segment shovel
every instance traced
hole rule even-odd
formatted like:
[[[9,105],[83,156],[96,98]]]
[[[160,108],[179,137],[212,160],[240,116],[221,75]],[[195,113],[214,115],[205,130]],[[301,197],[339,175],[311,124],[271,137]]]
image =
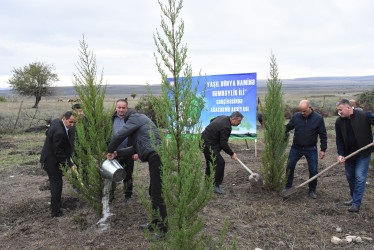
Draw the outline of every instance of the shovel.
[[[237,158],[237,161],[250,173],[249,178],[250,181],[255,180],[253,181],[258,182],[260,180],[260,176],[256,173],[252,172],[248,167]]]
[[[301,187],[309,183],[317,178],[329,170],[333,167],[340,164],[340,162],[338,161],[336,162],[322,171],[311,178],[295,187],[293,187],[285,191],[280,193],[280,194],[282,197],[286,197],[294,193]],[[362,151],[372,146],[374,146],[374,142],[371,143],[361,148],[356,151],[345,157],[344,156],[344,160],[346,160],[357,154]]]

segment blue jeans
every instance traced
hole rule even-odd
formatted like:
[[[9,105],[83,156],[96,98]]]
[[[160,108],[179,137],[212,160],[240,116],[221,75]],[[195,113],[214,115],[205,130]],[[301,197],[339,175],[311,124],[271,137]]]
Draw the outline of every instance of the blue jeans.
[[[318,173],[318,157],[317,148],[316,146],[300,149],[293,146],[292,146],[289,154],[287,166],[287,170],[288,176],[286,186],[286,188],[291,188],[293,183],[294,173],[295,168],[296,164],[302,156],[305,156],[307,160],[308,164],[309,174],[309,179]],[[317,183],[317,179],[309,183],[309,191],[311,191],[315,192],[316,190]]]
[[[361,158],[361,157],[353,159],[348,159],[345,163],[345,171],[347,180],[349,184],[350,190],[350,194],[355,205],[360,206],[365,189],[366,181],[371,155],[368,156],[363,158]]]

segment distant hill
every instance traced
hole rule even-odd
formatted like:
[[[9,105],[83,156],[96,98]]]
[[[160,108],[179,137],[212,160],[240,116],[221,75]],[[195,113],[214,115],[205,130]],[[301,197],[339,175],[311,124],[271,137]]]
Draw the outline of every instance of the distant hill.
[[[357,76],[351,77],[347,76],[339,77],[307,77],[303,78],[287,79],[281,79],[283,85],[293,85],[297,84],[302,85],[308,84],[317,85],[323,84],[328,85],[340,85],[344,84],[346,86],[350,86],[354,85],[357,86],[357,84],[370,85],[374,85],[374,75],[370,75],[372,76]],[[258,85],[266,85],[267,80],[258,80],[257,86]]]
[[[135,94],[138,96],[149,94],[147,90],[146,85],[107,85],[106,94],[115,97],[122,98],[127,97],[129,98],[131,94]],[[52,87],[53,96],[64,97],[69,97],[76,96],[76,92],[73,86],[66,86],[62,87]],[[161,85],[150,85],[150,90],[153,94],[158,95],[161,93]],[[8,96],[12,95],[12,91],[9,89],[0,89],[0,96]]]
[[[309,77],[290,79],[281,79],[283,85],[282,87],[282,91],[287,94],[303,91],[311,91],[315,94],[338,94],[341,92],[362,92],[374,88],[374,75],[368,76],[343,76],[339,77],[335,76],[329,77]],[[107,85],[106,95],[108,95],[114,98],[129,98],[131,94],[135,94],[139,97],[148,94],[147,89],[145,85]],[[52,89],[55,97],[72,97],[77,95],[73,86],[66,86],[64,87],[53,87]],[[266,86],[267,80],[265,79],[259,79],[257,82],[257,90],[258,94],[264,94],[267,90]],[[161,92],[161,85],[149,85],[151,92],[155,95],[159,95]],[[0,89],[0,96],[9,96],[13,94],[10,89]]]
[[[331,94],[336,95],[340,95],[344,93],[360,93],[374,88],[374,76],[363,76],[349,77],[345,76],[343,77],[310,77],[290,79],[281,79],[282,83],[282,92],[287,95],[299,94],[302,92],[307,92],[310,94],[324,95]],[[263,95],[267,90],[266,84],[268,80],[257,80],[257,91],[258,95]]]
[[[130,97],[131,94],[141,95],[145,95],[149,93],[148,92],[146,86],[147,85],[107,85],[106,91],[106,95],[109,95],[115,97]],[[57,87],[53,88],[54,93],[60,93],[55,96],[75,96],[76,92],[73,86],[66,86],[64,87]],[[161,92],[161,86],[159,85],[149,85],[150,89],[150,91],[156,95],[160,94]]]
[[[354,76],[336,77],[312,77],[298,78],[292,79],[295,81],[340,81],[345,80],[354,82],[369,81],[374,81],[374,75],[369,75],[371,76]]]

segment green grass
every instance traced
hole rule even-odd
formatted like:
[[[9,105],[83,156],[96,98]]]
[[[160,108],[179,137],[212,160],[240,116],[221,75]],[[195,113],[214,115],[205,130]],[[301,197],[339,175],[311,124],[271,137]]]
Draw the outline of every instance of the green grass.
[[[2,147],[0,153],[0,169],[11,169],[17,167],[22,168],[33,164],[38,164],[40,157],[40,152],[44,142],[45,137],[44,133],[38,133],[34,134],[24,133],[26,134],[3,135],[1,139]],[[30,163],[29,165],[26,163]]]

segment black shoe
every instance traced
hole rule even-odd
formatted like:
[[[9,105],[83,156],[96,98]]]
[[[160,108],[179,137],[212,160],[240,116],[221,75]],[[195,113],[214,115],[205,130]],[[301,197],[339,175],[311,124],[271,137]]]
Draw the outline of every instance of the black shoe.
[[[155,233],[150,239],[150,242],[157,242],[165,239],[165,234],[159,234]]]
[[[353,200],[348,201],[344,202],[344,205],[349,206],[351,206],[353,202]]]
[[[357,204],[352,204],[350,208],[347,210],[350,212],[359,212],[359,206],[355,205]]]
[[[318,198],[317,197],[317,195],[315,191],[309,191],[309,196],[314,199]]]
[[[132,201],[131,197],[125,197],[125,203],[128,204],[132,203]]]
[[[154,230],[154,229],[151,223],[144,223],[146,224],[141,224],[140,227],[140,229],[145,230],[149,230],[151,232],[155,231]]]
[[[226,192],[218,186],[215,186],[215,193],[219,194],[223,194]]]
[[[51,216],[52,218],[57,217],[63,217],[63,212],[61,211],[56,212],[58,213],[52,213]]]
[[[73,187],[73,189],[74,193],[79,194],[80,194],[80,190],[75,187]]]

